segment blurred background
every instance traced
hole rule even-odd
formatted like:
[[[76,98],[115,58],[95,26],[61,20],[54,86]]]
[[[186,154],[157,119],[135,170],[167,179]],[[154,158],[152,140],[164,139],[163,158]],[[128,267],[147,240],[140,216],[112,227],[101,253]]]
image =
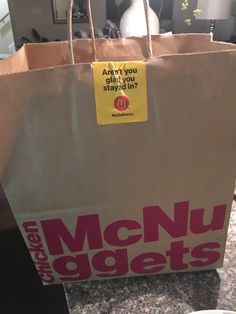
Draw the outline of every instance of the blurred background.
[[[66,26],[67,0],[0,0],[0,57],[4,57],[20,47],[25,42],[32,42],[62,40],[66,40]],[[198,0],[189,0],[190,4],[188,12],[181,11],[181,7],[183,0],[150,0],[150,5],[159,17],[160,21],[160,33],[172,31],[173,33],[196,32],[209,32],[210,20],[197,20],[193,18],[191,25],[187,25],[184,21],[188,14],[191,18],[192,12],[197,6]],[[124,12],[130,5],[130,0],[92,0],[95,28],[96,26],[98,38],[104,36],[104,28],[109,27],[106,23],[107,19],[114,23],[118,29],[121,17]],[[89,36],[89,30],[87,12],[87,0],[74,0],[73,21],[73,28],[75,37],[84,37]],[[230,41],[234,42],[236,34],[236,12],[235,5],[236,1],[232,0],[232,9],[229,18],[217,22],[214,34],[216,40]]]

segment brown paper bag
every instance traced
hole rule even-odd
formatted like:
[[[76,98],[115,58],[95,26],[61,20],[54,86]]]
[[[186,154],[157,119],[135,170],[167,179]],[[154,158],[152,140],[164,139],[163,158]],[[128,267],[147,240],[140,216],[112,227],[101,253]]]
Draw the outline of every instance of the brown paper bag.
[[[235,177],[236,154],[235,93],[236,61],[236,45],[214,42],[209,35],[186,34],[166,37],[153,36],[151,41],[153,57],[147,60],[146,38],[119,39],[115,40],[104,39],[95,41],[97,61],[110,61],[145,60],[147,69],[148,120],[144,122],[115,124],[102,126],[97,124],[93,77],[94,42],[90,40],[73,41],[75,65],[68,65],[68,43],[62,42],[26,45],[11,57],[0,63],[0,172],[2,184],[39,274],[45,284],[152,274],[167,272],[182,272],[208,269],[222,266]]]

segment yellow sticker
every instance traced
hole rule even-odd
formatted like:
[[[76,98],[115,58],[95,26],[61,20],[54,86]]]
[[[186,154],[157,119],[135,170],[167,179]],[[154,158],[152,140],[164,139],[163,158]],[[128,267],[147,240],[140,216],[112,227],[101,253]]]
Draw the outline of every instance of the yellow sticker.
[[[140,61],[134,62],[94,62],[93,65],[94,81],[97,119],[98,125],[125,123],[147,121],[148,117],[147,102],[146,64]]]

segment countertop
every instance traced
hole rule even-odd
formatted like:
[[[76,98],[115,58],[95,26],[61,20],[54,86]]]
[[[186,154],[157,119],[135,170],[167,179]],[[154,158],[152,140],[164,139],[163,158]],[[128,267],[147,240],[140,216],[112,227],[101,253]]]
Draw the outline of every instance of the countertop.
[[[67,296],[71,314],[135,314],[147,313],[154,314],[186,314],[193,311],[211,309],[219,309],[232,310],[236,311],[236,202],[233,202],[231,218],[227,243],[224,265],[222,269],[208,271],[176,274],[169,274],[138,278],[129,278],[98,282],[91,282],[75,284],[66,286]]]

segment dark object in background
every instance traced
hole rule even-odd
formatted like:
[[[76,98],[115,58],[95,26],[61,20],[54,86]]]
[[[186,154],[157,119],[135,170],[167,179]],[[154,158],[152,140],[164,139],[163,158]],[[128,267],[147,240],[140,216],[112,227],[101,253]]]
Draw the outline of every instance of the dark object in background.
[[[45,37],[41,37],[41,36],[37,30],[36,29],[32,29],[31,34],[32,32],[33,41],[37,43],[44,42],[49,42],[49,39]]]
[[[73,38],[76,39],[82,39],[91,38],[91,33],[88,34],[88,33],[83,30],[79,30],[75,32],[74,31]],[[102,31],[103,30],[97,29],[93,30],[95,31],[95,37],[98,38],[103,38],[105,37]]]
[[[44,286],[42,285],[30,256],[23,239],[18,229],[14,229],[0,233],[0,250],[1,254],[0,265],[1,291],[0,298],[0,314],[15,314],[19,313],[30,314],[69,314],[69,312],[63,286],[62,285],[50,286]]]
[[[32,37],[32,39],[30,39],[24,36],[21,37],[20,42],[17,47],[17,49],[20,49],[24,44],[31,43],[35,43],[50,42],[50,40],[49,39],[45,37],[40,35],[38,31],[36,29],[32,29],[31,31]],[[60,41],[60,39],[56,39],[53,41]]]
[[[119,5],[117,5],[115,0],[107,0],[107,19],[109,19],[114,22],[118,25],[119,25],[120,20],[123,14],[129,7],[131,3],[131,0],[125,0]]]
[[[6,196],[0,183],[0,232],[6,231],[12,229],[17,228],[17,224],[9,204],[6,198]]]
[[[123,0],[120,5],[117,5],[115,0],[107,0],[107,19],[109,19],[113,22],[115,22],[118,26],[120,23],[120,21],[123,14],[129,7],[132,1],[128,0]],[[159,15],[161,8],[161,19],[166,20],[172,20],[173,6],[173,0],[155,0],[150,0],[150,5],[157,15]],[[162,1],[163,1],[163,8],[162,5]]]
[[[87,1],[83,0],[74,0],[74,3],[72,11],[73,18],[83,19],[87,19],[88,18],[87,9]]]
[[[234,35],[235,36],[231,36],[229,42],[234,43],[236,43],[236,36]]]
[[[98,38],[104,38],[105,36],[102,30],[96,28],[95,31],[95,37]]]
[[[162,10],[161,8],[162,4],[161,5],[161,0],[150,0],[150,5],[157,15],[159,15],[160,13],[160,8],[161,10],[161,13],[160,19],[165,20],[172,20],[173,8],[173,0],[163,0],[163,5]]]
[[[119,29],[116,24],[112,22],[109,20],[108,19],[105,23],[105,28],[104,26],[103,32],[105,36],[105,37],[114,39],[115,38],[120,38],[120,33]]]
[[[21,37],[21,41],[24,43],[32,43],[49,42],[49,39],[45,37],[41,37],[41,36],[37,30],[36,29],[32,29],[31,32],[32,36],[32,40],[26,37],[25,36]]]
[[[78,38],[76,39],[81,38],[88,38],[89,37],[87,33],[88,32],[86,32],[83,30],[77,30],[79,31],[75,31],[73,35],[73,38],[75,39]]]

